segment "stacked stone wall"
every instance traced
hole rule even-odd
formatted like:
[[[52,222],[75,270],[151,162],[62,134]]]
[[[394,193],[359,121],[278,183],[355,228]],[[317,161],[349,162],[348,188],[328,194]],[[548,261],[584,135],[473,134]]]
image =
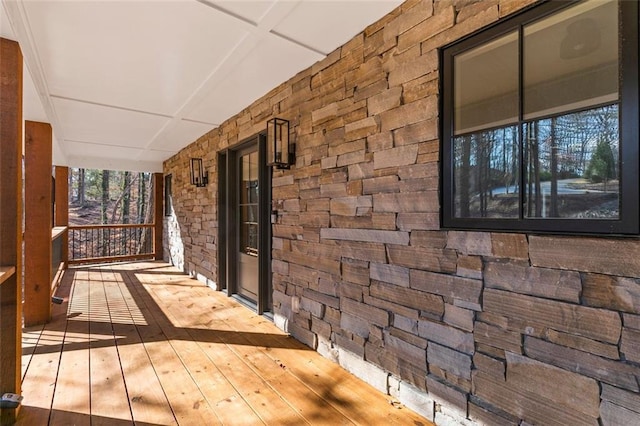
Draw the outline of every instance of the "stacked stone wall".
[[[509,233],[443,231],[439,224],[439,65],[437,49],[534,3],[527,0],[488,0],[408,1],[324,59],[286,82],[164,163],[166,173],[172,173],[174,214],[166,220],[166,256],[187,272],[215,282],[219,230],[217,220],[217,153],[263,130],[267,119],[276,116],[292,120],[292,136],[297,147],[296,165],[289,170],[273,172],[272,197],[277,216],[273,226],[272,275],[275,322],[295,337],[439,424],[559,424],[640,424],[640,239],[543,236]],[[190,157],[203,157],[211,182],[205,189],[188,184]]]

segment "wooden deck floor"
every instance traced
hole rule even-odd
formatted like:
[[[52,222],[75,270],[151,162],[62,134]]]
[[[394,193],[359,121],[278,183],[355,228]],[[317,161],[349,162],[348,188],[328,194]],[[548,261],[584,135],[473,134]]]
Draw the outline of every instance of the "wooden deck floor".
[[[57,295],[66,297],[64,305],[54,305],[54,319],[44,327],[24,329],[23,338],[23,404],[18,420],[18,425],[203,425],[226,424],[238,425],[363,424],[369,425],[388,424],[431,425],[428,421],[398,404],[282,332],[266,319],[253,313],[233,300],[187,277],[171,266],[157,262],[130,263],[77,268],[68,270]]]

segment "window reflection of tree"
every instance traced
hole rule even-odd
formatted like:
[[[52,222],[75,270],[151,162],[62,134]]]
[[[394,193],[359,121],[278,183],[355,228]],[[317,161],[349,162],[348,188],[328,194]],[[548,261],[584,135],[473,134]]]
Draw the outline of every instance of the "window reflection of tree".
[[[524,189],[525,217],[562,217],[573,213],[567,210],[567,199],[586,199],[597,193],[612,201],[617,200],[619,189],[619,174],[618,105],[614,104],[549,118],[525,122],[522,127],[524,146],[525,185]],[[518,129],[515,125],[460,136],[455,139],[455,162],[456,214],[460,217],[500,217],[518,216],[516,208],[520,170],[517,151]],[[610,215],[616,218],[617,210],[611,209]],[[498,203],[511,198],[512,209],[506,202]]]

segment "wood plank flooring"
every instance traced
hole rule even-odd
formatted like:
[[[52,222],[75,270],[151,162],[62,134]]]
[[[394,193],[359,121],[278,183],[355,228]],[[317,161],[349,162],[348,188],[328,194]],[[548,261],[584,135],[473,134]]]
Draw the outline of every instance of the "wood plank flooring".
[[[224,294],[210,289],[163,262],[134,262],[73,268],[66,272],[57,294],[66,300],[62,305],[54,305],[52,321],[44,326],[25,329],[23,333],[23,404],[17,425],[209,425],[224,424],[237,425],[366,424],[432,425],[428,421],[400,405],[279,330],[269,320],[255,314]]]

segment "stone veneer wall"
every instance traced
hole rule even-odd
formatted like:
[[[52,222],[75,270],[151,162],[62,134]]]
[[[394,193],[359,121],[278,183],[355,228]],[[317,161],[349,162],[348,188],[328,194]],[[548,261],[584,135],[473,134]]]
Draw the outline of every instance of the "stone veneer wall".
[[[264,129],[266,119],[277,116],[292,120],[298,162],[291,170],[273,172],[273,196],[278,215],[273,228],[273,294],[276,323],[302,341],[439,424],[599,424],[640,424],[640,239],[537,236],[511,233],[449,232],[439,230],[438,171],[438,48],[532,3],[527,0],[490,0],[408,1],[318,63],[300,73],[166,162],[164,169],[173,176],[174,215],[166,219],[165,256],[191,274],[215,283],[218,227],[216,212],[216,153]],[[205,189],[188,185],[189,157],[203,157],[212,181]]]

